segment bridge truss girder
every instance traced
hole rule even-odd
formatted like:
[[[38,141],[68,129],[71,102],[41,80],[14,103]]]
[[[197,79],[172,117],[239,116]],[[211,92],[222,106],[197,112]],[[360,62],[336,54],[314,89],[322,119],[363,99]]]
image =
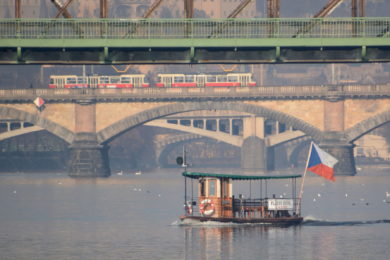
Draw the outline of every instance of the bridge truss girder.
[[[195,47],[191,46],[173,47],[70,47],[63,48],[59,47],[48,48],[46,47],[0,47],[0,64],[16,64],[20,65],[27,64],[107,64],[111,65],[142,64],[264,64],[299,63],[359,63],[382,62],[390,62],[390,46],[366,46],[363,44],[360,46],[327,46],[323,47],[317,46],[281,46],[231,47]]]

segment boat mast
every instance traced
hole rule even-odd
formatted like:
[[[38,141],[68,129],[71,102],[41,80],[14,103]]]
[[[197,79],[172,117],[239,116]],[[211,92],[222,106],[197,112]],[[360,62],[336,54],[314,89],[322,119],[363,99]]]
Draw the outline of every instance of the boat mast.
[[[184,205],[187,206],[187,177],[184,177]],[[184,167],[184,171],[186,172],[187,171],[186,154],[185,146],[183,144],[183,160],[182,167]]]
[[[303,193],[304,183],[307,172],[308,165],[312,149],[313,144],[313,140],[310,145],[310,147],[308,155],[306,164],[304,173],[302,179],[299,195],[298,200],[297,212],[300,216],[301,214],[301,201]]]

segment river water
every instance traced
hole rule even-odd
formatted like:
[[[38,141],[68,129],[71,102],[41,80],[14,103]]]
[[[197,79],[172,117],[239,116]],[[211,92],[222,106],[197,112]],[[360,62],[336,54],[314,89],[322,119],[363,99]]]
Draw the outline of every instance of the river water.
[[[311,174],[306,178],[303,205],[304,224],[300,226],[287,228],[267,227],[256,225],[210,224],[182,226],[178,224],[178,218],[183,212],[183,179],[180,174],[180,169],[162,170],[135,175],[125,172],[122,176],[114,175],[108,179],[86,180],[71,179],[65,173],[41,174],[0,174],[0,260],[65,259],[204,259],[375,259],[390,259],[390,203],[386,203],[386,191],[390,193],[390,168],[381,168],[377,165],[376,168],[363,168],[356,177],[340,177],[333,183]],[[278,194],[290,188],[288,183],[281,183],[282,188],[276,190]],[[237,187],[245,193],[247,189]]]

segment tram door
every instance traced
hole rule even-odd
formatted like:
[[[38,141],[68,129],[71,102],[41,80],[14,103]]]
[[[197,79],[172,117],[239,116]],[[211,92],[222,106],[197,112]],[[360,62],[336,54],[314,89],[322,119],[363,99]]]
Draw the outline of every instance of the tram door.
[[[172,80],[173,76],[163,76],[162,79],[162,81],[166,87],[171,87],[172,85]]]
[[[204,87],[205,85],[205,76],[203,75],[200,75],[196,76],[196,82],[198,87]]]
[[[98,87],[99,77],[100,76],[90,76],[89,79],[89,86],[87,87],[92,88],[96,88]]]
[[[141,76],[133,76],[133,83],[134,87],[141,87],[143,82],[143,77]]]
[[[247,75],[240,75],[239,78],[239,82],[240,82],[242,87],[245,87],[249,85],[249,79]]]
[[[65,79],[67,78],[61,77],[57,78],[55,78],[55,83],[57,86],[57,88],[64,88],[65,83]]]

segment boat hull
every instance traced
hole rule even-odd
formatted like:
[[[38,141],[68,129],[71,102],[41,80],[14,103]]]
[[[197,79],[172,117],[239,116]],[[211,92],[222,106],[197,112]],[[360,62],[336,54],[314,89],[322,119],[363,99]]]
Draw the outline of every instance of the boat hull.
[[[194,216],[182,216],[179,218],[183,221],[187,219],[192,220],[194,220],[202,222],[210,221],[226,223],[230,223],[251,224],[260,224],[278,226],[285,226],[298,225],[302,223],[303,219],[302,217],[295,217],[273,218],[238,218],[220,217],[216,217]]]

